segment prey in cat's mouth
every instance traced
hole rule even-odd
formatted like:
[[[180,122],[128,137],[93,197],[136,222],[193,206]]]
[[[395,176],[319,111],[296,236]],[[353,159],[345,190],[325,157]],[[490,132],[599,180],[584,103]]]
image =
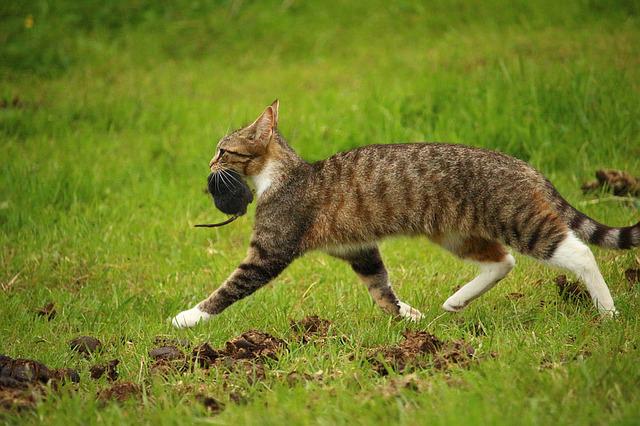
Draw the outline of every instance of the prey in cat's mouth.
[[[250,189],[239,174],[233,170],[223,169],[216,170],[218,171],[210,173],[207,179],[207,188],[213,199],[216,208],[226,214],[233,216],[224,222],[213,224],[200,224],[194,226],[198,227],[215,227],[224,225],[233,221],[246,213],[248,204],[253,201],[253,195]]]

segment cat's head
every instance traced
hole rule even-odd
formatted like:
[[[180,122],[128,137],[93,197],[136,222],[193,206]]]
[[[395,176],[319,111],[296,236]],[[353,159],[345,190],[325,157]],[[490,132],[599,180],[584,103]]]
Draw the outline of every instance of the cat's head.
[[[221,170],[232,170],[244,176],[253,176],[259,174],[269,159],[274,156],[277,149],[272,142],[275,138],[278,118],[279,101],[275,100],[254,122],[245,127],[231,133],[220,140],[216,148],[216,152],[209,164],[211,171],[215,173]]]

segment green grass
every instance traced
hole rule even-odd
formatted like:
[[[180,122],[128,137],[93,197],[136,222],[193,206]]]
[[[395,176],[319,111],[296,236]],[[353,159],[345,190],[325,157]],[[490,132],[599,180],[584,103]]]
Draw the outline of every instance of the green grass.
[[[227,131],[248,122],[276,97],[281,101],[280,128],[295,149],[311,162],[363,144],[421,140],[454,142],[497,149],[532,163],[553,181],[567,199],[593,217],[614,226],[638,222],[637,206],[618,202],[587,203],[578,186],[601,167],[620,168],[640,176],[640,4],[636,1],[543,1],[323,2],[280,1],[158,2],[141,0],[100,2],[5,2],[0,7],[0,99],[20,99],[20,106],[0,108],[0,353],[40,360],[51,366],[77,368],[83,378],[77,390],[70,386],[26,412],[0,414],[7,423],[88,424],[157,423],[276,424],[637,424],[640,420],[639,288],[628,286],[622,271],[639,265],[638,252],[594,251],[621,313],[619,320],[599,323],[591,306],[562,302],[551,281],[556,273],[520,255],[514,273],[462,313],[441,315],[440,305],[456,286],[472,278],[474,270],[421,238],[383,241],[382,251],[399,295],[424,312],[428,320],[416,325],[394,322],[376,309],[348,266],[319,253],[309,254],[290,267],[273,283],[206,324],[187,331],[172,330],[167,319],[215,290],[242,258],[250,237],[253,212],[221,230],[196,230],[193,223],[223,219],[202,191],[215,144]],[[214,372],[197,371],[163,380],[149,378],[147,352],[155,335],[168,334],[218,345],[252,327],[290,339],[289,320],[310,314],[325,316],[346,339],[310,347],[293,344],[289,353],[269,365],[267,380],[251,384],[240,373],[224,380]],[[419,392],[406,389],[388,398],[379,391],[390,379],[377,377],[362,363],[367,348],[397,342],[406,328],[427,329],[443,339],[464,339],[477,348],[481,361],[464,370],[418,372],[428,385]],[[149,384],[143,403],[97,405],[95,393],[108,384],[90,380],[87,370],[94,361],[119,358],[122,379]],[[249,395],[248,405],[228,404],[224,412],[211,418],[193,396],[197,385],[226,403],[228,385]],[[106,352],[87,362],[69,352],[67,341],[80,334],[94,335],[107,344]],[[324,370],[327,380],[290,386],[280,376],[294,370],[311,373]],[[50,300],[56,303],[59,315],[51,322],[36,318],[32,311]],[[479,321],[487,335],[476,337],[470,330]],[[526,295],[515,302],[505,296],[512,291]],[[555,362],[554,368],[540,369],[545,361]],[[115,343],[125,335],[133,344]],[[31,14],[33,27],[24,26]]]

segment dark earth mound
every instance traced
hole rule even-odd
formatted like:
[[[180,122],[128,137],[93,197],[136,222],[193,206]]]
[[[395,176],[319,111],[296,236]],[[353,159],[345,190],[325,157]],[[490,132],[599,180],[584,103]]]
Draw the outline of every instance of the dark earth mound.
[[[109,381],[114,381],[118,379],[119,375],[117,369],[117,367],[120,362],[117,358],[112,360],[107,362],[108,363],[97,364],[90,368],[90,377],[95,380],[100,379],[106,372],[106,376]]]
[[[445,369],[455,364],[467,366],[473,358],[475,351],[471,346],[461,341],[443,342],[433,335],[425,331],[404,331],[404,340],[397,345],[380,347],[370,351],[367,360],[375,371],[381,375],[387,375],[390,369],[396,372],[404,372],[414,369],[432,366],[438,369]]]
[[[186,372],[196,366],[206,369],[214,365],[224,367],[230,370],[242,369],[247,371],[249,377],[264,377],[264,368],[260,366],[252,366],[267,359],[277,359],[278,353],[287,347],[286,343],[282,340],[266,333],[255,330],[251,330],[225,343],[224,348],[216,349],[206,342],[196,346],[191,352],[190,358],[176,346],[163,346],[155,348],[149,351],[149,355],[154,361],[151,366],[152,372],[166,375],[174,371]]]
[[[102,350],[102,343],[97,339],[93,337],[89,336],[79,336],[70,341],[69,344],[71,349],[85,356],[89,356],[93,353]]]
[[[566,275],[558,275],[554,280],[560,296],[564,300],[570,302],[584,302],[590,300],[590,296],[584,286],[578,281],[569,281]]]
[[[53,389],[57,389],[60,384],[68,382],[79,383],[80,375],[74,370],[66,368],[52,369],[37,361],[28,359],[15,359],[0,354],[0,406],[4,409],[13,409],[20,410],[26,408],[33,407],[38,399],[44,397],[46,390],[45,385],[50,384]]]
[[[328,320],[320,318],[316,315],[312,315],[304,318],[298,321],[291,320],[290,323],[293,331],[302,343],[307,343],[313,340],[321,339],[327,336],[332,323]]]
[[[111,401],[123,402],[131,398],[141,399],[142,393],[142,388],[140,385],[130,382],[121,382],[113,385],[98,392],[97,396],[98,400],[104,403]]]
[[[49,302],[42,307],[36,310],[37,315],[45,318],[49,321],[50,321],[55,318],[55,317],[57,313],[55,306],[53,302]]]
[[[588,182],[582,185],[582,190],[586,193],[600,190],[602,188],[609,191],[618,196],[623,196],[630,195],[636,197],[640,197],[640,179],[633,176],[627,172],[611,169],[602,169],[596,171],[596,180]]]
[[[639,283],[640,283],[640,269],[630,269],[632,268],[625,270],[625,277],[629,284],[633,285]]]

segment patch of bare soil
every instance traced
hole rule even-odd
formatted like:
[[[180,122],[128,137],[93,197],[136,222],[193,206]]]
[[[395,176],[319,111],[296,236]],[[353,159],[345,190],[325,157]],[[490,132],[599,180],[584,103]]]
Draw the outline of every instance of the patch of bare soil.
[[[142,387],[139,385],[132,382],[121,382],[112,385],[112,386],[105,388],[98,392],[97,396],[98,400],[104,403],[111,401],[123,402],[132,398],[140,399],[142,395]]]
[[[108,363],[97,364],[90,368],[90,377],[95,380],[100,379],[106,373],[107,380],[114,381],[118,379],[119,375],[117,369],[117,367],[120,362],[117,358],[112,360],[107,362]]]
[[[42,307],[36,310],[36,314],[41,317],[43,317],[50,321],[55,318],[55,317],[57,313],[55,306],[53,302],[49,302]]]
[[[608,191],[613,192],[614,195],[621,196],[630,195],[636,197],[640,197],[640,179],[624,171],[609,169],[601,169],[596,171],[596,180],[587,182],[582,185],[582,189],[584,193],[597,191],[603,188]]]
[[[554,280],[560,296],[564,300],[568,302],[583,302],[591,300],[589,294],[583,285],[578,281],[570,281],[566,275],[558,275]]]
[[[75,351],[84,356],[88,357],[93,353],[102,350],[102,343],[97,339],[93,337],[89,336],[80,336],[75,338],[69,342],[70,348]]]
[[[375,371],[381,375],[387,375],[391,369],[397,372],[403,372],[418,368],[433,367],[437,369],[446,369],[454,365],[467,366],[473,359],[475,351],[473,347],[461,341],[443,342],[433,335],[425,331],[404,331],[404,340],[397,345],[381,347],[370,351],[367,360]]]
[[[328,320],[320,318],[316,315],[312,315],[304,318],[298,321],[290,320],[291,328],[298,339],[305,344],[314,341],[321,341],[328,336],[329,330],[331,326],[331,322]]]
[[[195,346],[191,352],[191,357],[188,356],[175,346],[162,346],[151,350],[148,355],[155,360],[150,368],[154,372],[166,375],[176,371],[185,372],[196,366],[207,369],[213,366],[223,367],[230,371],[245,371],[249,378],[263,379],[265,374],[262,362],[268,359],[277,359],[279,353],[287,347],[286,343],[282,340],[263,332],[255,330],[251,330],[225,343],[224,347],[220,349],[214,349],[208,342]]]
[[[26,408],[33,407],[39,398],[44,397],[46,390],[44,385],[49,384],[55,389],[61,384],[67,382],[79,383],[80,378],[77,372],[71,369],[51,369],[38,361],[27,359],[15,359],[0,354],[0,407],[7,410],[14,409],[20,410]]]

